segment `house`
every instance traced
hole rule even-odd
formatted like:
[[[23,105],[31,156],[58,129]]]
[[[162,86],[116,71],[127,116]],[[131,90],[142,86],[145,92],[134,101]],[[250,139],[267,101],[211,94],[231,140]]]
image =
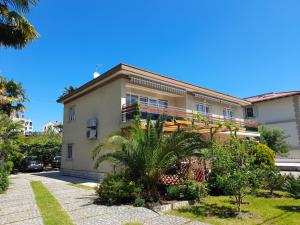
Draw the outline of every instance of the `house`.
[[[247,117],[253,119],[260,125],[264,125],[268,127],[279,128],[283,129],[288,136],[288,141],[291,147],[288,157],[291,158],[300,158],[300,91],[289,91],[285,92],[275,92],[263,94],[246,98],[246,100],[251,102],[253,106],[248,108],[247,111],[248,112]]]
[[[23,134],[27,136],[32,135],[33,131],[33,125],[32,120],[25,118],[25,115],[22,114],[21,116],[18,114],[13,114],[11,117],[13,121],[16,121],[21,123],[22,125],[22,130]]]
[[[124,64],[120,64],[83,85],[72,92],[58,99],[58,102],[64,104],[62,165],[61,169],[64,174],[95,179],[112,171],[112,166],[108,162],[101,165],[98,170],[94,170],[94,163],[91,158],[92,149],[112,132],[128,127],[137,111],[141,112],[141,118],[145,120],[149,113],[154,121],[160,115],[164,115],[166,119],[164,132],[172,132],[180,126],[210,138],[213,131],[218,131],[214,138],[220,140],[229,137],[231,130],[223,126],[219,126],[221,122],[228,121],[241,127],[236,133],[240,138],[250,138],[259,136],[256,123],[245,118],[245,109],[252,104],[246,100],[235,97],[178,80]],[[194,120],[195,116],[200,114],[202,119]]]
[[[61,122],[55,121],[51,122],[51,121],[43,125],[43,131],[45,132],[52,131],[58,134],[58,133],[62,133],[63,125],[63,123]]]

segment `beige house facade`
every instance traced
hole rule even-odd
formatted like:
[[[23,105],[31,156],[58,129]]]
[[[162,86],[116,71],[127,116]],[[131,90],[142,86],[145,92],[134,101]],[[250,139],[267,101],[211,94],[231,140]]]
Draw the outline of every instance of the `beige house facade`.
[[[186,118],[192,118],[195,114],[200,114],[204,117],[208,118],[209,123],[204,126],[202,121],[197,123],[201,129],[197,129],[195,132],[201,133],[209,135],[210,130],[215,129],[217,123],[223,121],[230,121],[240,126],[240,130],[237,133],[238,136],[250,138],[258,136],[256,123],[245,118],[246,107],[252,107],[249,101],[224,94],[141,69],[123,64],[120,64],[80,87],[73,92],[59,99],[58,102],[64,104],[62,165],[61,169],[63,173],[70,175],[95,179],[103,176],[112,171],[112,166],[108,162],[103,164],[97,169],[94,168],[94,163],[92,159],[92,150],[111,133],[129,126],[130,122],[138,110],[141,114],[142,121],[150,114],[153,120],[157,119],[159,115],[164,115],[167,122],[164,128],[165,132],[171,132],[179,126],[183,126],[187,124]],[[229,135],[229,131],[222,127],[215,139],[221,139]],[[138,103],[139,107],[135,107]]]
[[[268,127],[277,128],[283,129],[288,137],[287,139],[291,147],[288,156],[290,158],[300,158],[300,91],[291,91],[287,92],[274,92],[255,96],[247,98],[248,101],[252,102],[253,106],[253,117],[259,125],[264,125]]]

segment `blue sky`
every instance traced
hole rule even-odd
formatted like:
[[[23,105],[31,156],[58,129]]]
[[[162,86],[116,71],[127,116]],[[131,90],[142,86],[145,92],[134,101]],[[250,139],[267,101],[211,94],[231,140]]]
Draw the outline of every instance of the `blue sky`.
[[[81,0],[41,0],[28,17],[40,34],[40,38],[21,50],[0,48],[0,72],[6,77],[22,82],[31,101],[27,105],[26,117],[33,119],[35,130],[40,130],[44,122],[55,120],[62,121],[62,105],[55,102],[64,87],[70,85],[78,86],[90,80],[97,64],[101,64],[99,72],[103,72],[121,62],[136,66],[240,97],[246,97],[266,92],[292,90],[299,90],[300,78],[300,0],[253,0],[249,1],[239,0],[163,0],[142,1],[138,0],[112,0],[108,1],[94,0],[85,1]]]

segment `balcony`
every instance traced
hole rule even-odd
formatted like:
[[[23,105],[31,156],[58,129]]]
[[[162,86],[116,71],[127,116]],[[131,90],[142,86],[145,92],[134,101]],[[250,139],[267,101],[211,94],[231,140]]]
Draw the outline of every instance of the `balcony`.
[[[142,120],[144,120],[150,115],[152,120],[157,120],[162,115],[165,121],[164,128],[165,131],[169,131],[171,132],[177,129],[178,126],[185,127],[189,127],[195,131],[202,133],[209,133],[211,128],[219,127],[221,131],[225,131],[229,129],[225,124],[229,122],[238,126],[240,131],[250,131],[257,132],[257,123],[253,121],[247,119],[235,118],[224,118],[224,116],[211,114],[201,115],[199,118],[199,112],[183,108],[174,107],[172,106],[160,107],[156,105],[142,104],[134,104],[130,105],[124,105],[122,108],[122,122],[126,123],[126,122],[131,120],[138,114],[140,114]]]

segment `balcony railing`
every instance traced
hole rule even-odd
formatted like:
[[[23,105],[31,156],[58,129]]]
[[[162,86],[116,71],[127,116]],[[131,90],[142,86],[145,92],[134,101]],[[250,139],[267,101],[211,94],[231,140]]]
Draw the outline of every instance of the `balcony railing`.
[[[166,121],[183,120],[187,120],[191,121],[196,119],[196,116],[199,112],[183,108],[174,107],[174,106],[161,107],[157,105],[142,104],[136,105],[138,104],[133,104],[129,105],[122,105],[122,121],[125,122],[134,118],[135,115],[140,114],[141,119],[146,119],[150,115],[152,120],[156,120],[162,115]],[[253,121],[247,119],[235,118],[224,118],[224,116],[212,114],[202,114],[200,113],[202,118],[206,118],[209,124],[215,124],[227,122],[230,122],[235,124],[250,131],[257,131],[257,123]]]

